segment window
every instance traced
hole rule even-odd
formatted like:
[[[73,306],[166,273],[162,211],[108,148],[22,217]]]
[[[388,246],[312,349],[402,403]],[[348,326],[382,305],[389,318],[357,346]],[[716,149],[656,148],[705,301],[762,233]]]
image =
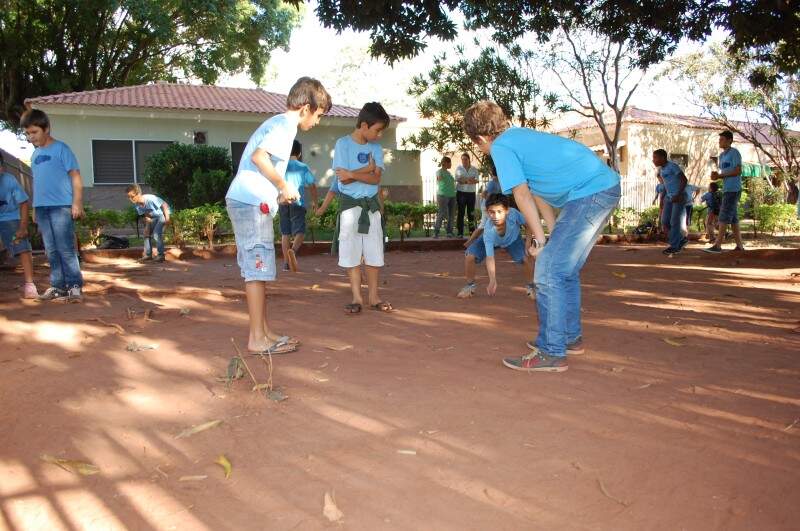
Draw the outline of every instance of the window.
[[[246,142],[231,142],[231,154],[233,165],[234,172],[234,176],[238,171],[239,164],[245,148],[247,144]]]
[[[682,154],[672,153],[669,157],[671,161],[676,163],[681,169],[685,171],[688,164],[688,155]]]
[[[173,142],[166,141],[100,140],[92,140],[94,179],[94,184],[130,184],[143,182],[148,160],[152,155],[159,152]]]
[[[128,140],[92,140],[94,182],[98,184],[129,184],[134,182],[133,144]]]

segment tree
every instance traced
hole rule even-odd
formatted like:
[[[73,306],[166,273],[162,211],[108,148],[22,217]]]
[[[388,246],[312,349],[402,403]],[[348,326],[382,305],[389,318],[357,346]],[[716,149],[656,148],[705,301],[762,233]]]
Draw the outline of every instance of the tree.
[[[0,0],[0,121],[16,129],[25,98],[52,94],[138,84],[159,80],[175,81],[180,78],[196,78],[205,83],[213,83],[220,74],[247,71],[254,81],[260,81],[272,50],[288,45],[290,33],[301,17],[298,10],[277,0],[84,0],[34,0],[20,1]]]
[[[800,25],[797,21],[800,8],[795,0],[754,1],[750,0],[634,0],[612,2],[601,0],[515,0],[488,2],[484,0],[373,0],[366,2],[331,0],[317,0],[316,14],[325,25],[338,30],[350,29],[369,32],[372,40],[372,54],[393,60],[417,55],[430,37],[453,41],[459,31],[454,16],[461,16],[468,28],[491,28],[494,32],[494,41],[508,43],[532,33],[545,42],[557,28],[563,25],[593,28],[616,43],[630,41],[641,66],[656,64],[674,50],[681,39],[704,40],[715,27],[730,33],[729,47],[733,51],[751,51],[782,72],[796,72],[800,67]]]
[[[721,46],[712,46],[708,50],[685,55],[671,60],[665,74],[675,79],[687,82],[690,99],[723,128],[736,132],[754,146],[757,151],[772,166],[788,191],[792,182],[797,182],[800,177],[800,133],[789,128],[800,119],[800,79],[797,74],[778,76],[774,65],[762,61],[752,55],[732,55]]]
[[[615,43],[609,38],[596,33],[575,31],[567,27],[562,29],[550,54],[550,65],[552,71],[558,79],[572,104],[569,110],[596,122],[603,136],[607,152],[613,168],[619,172],[618,144],[621,136],[622,119],[630,99],[642,80],[644,73],[635,67],[636,59],[625,42]],[[606,122],[609,115],[613,116],[613,122]]]
[[[435,59],[433,68],[428,74],[416,76],[413,80],[408,92],[418,100],[418,110],[422,117],[432,120],[432,124],[407,139],[408,143],[420,149],[434,149],[441,152],[454,150],[475,152],[473,144],[463,131],[462,116],[465,109],[474,102],[485,99],[491,99],[501,106],[515,124],[525,127],[537,128],[548,125],[548,118],[542,116],[542,107],[548,111],[563,110],[554,94],[542,94],[533,65],[536,61],[533,52],[524,50],[518,46],[512,46],[501,53],[495,48],[483,48],[474,59],[469,58],[462,47],[457,47],[452,62],[445,53]]]

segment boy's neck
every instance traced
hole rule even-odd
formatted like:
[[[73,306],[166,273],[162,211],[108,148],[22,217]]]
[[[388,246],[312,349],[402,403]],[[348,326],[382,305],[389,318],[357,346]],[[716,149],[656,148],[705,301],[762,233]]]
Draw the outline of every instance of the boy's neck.
[[[506,228],[506,220],[505,220],[501,223],[495,224],[495,229],[498,234],[498,235],[502,236],[505,234]]]
[[[301,116],[300,118],[300,112],[299,108],[298,110],[286,109],[288,110],[284,113],[290,121],[296,125],[300,123]]]
[[[54,143],[55,142],[55,138],[49,135],[48,135],[45,140],[43,144],[40,146],[38,147],[46,147]]]
[[[360,129],[355,129],[350,135],[351,138],[357,143],[363,145],[363,144],[367,144],[368,142],[363,134]]]

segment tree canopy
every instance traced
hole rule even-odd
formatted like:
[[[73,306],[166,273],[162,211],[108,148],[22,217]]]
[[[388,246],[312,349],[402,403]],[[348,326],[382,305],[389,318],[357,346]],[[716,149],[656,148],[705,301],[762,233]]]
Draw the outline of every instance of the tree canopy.
[[[730,50],[738,52],[748,52],[772,63],[782,72],[796,72],[800,67],[800,5],[794,0],[753,1],[749,0],[616,0],[510,0],[501,2],[482,0],[373,0],[366,2],[351,0],[317,0],[316,14],[326,26],[339,30],[350,29],[369,32],[372,40],[372,54],[392,60],[414,56],[420,52],[429,38],[453,40],[459,31],[458,19],[471,29],[487,28],[493,31],[494,41],[508,43],[528,34],[534,34],[542,41],[547,41],[554,30],[560,26],[586,28],[610,37],[615,42],[630,41],[642,67],[657,63],[673,51],[682,38],[702,40],[709,36],[714,28],[726,30],[730,35]]]
[[[0,121],[17,128],[25,98],[58,93],[140,84],[157,80],[175,81],[182,78],[196,78],[205,83],[214,83],[221,73],[247,72],[256,83],[261,79],[272,50],[288,45],[290,33],[301,17],[298,9],[279,0],[84,0],[28,0],[23,2],[0,0]]]

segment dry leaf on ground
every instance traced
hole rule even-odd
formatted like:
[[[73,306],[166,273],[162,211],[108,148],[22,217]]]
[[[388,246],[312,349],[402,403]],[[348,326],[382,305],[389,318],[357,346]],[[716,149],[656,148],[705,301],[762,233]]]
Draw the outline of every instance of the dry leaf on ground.
[[[132,352],[136,352],[150,350],[154,350],[158,348],[158,344],[139,344],[135,342],[131,342],[126,346],[126,350]]]
[[[397,450],[398,455],[399,454],[406,455],[417,455],[417,454],[416,450],[408,449],[399,449],[401,450]]]
[[[215,427],[222,423],[223,421],[219,419],[215,420],[209,421],[208,422],[188,428],[184,430],[174,437],[176,439],[185,438],[191,436],[195,434]]]
[[[346,350],[354,348],[353,347],[353,345],[334,346],[330,345],[326,345],[326,348],[330,350],[337,351],[342,351]]]
[[[683,346],[687,345],[686,340],[687,339],[684,335],[679,337],[668,337],[662,338],[664,342],[673,346]]]
[[[221,454],[217,459],[215,463],[219,465],[224,469],[225,475],[225,479],[229,478],[232,472],[232,466],[229,460],[225,456]]]
[[[626,274],[623,272],[617,272],[615,271],[611,273],[616,277],[623,279],[626,278]]]
[[[339,509],[335,502],[333,494],[326,491],[324,495],[323,515],[331,522],[339,522],[344,516],[343,512]]]
[[[100,469],[96,465],[82,461],[59,458],[46,454],[44,454],[39,457],[44,461],[48,463],[54,464],[69,472],[84,475],[91,475],[99,473]]]
[[[207,479],[209,477],[206,475],[187,475],[189,476],[184,476],[180,477],[178,481],[182,482],[193,481],[199,481]]]

